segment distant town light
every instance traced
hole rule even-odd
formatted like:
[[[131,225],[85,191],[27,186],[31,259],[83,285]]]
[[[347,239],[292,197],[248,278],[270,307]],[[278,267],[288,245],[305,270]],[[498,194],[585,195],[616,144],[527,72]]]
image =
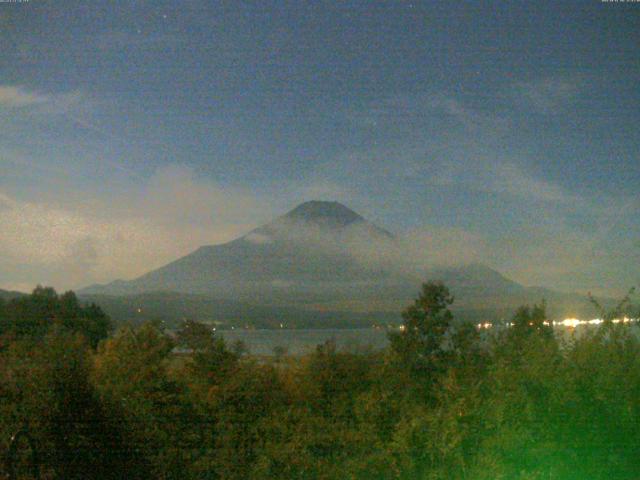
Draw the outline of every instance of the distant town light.
[[[574,318],[567,318],[558,323],[563,326],[571,328],[574,328],[582,323],[582,321],[578,319]]]
[[[547,320],[543,321],[543,325],[548,326],[564,327],[569,328],[574,328],[581,325],[599,325],[603,323],[603,319],[597,318],[589,320],[582,320],[575,318],[565,318],[567,319],[556,321],[549,321]],[[623,323],[625,324],[640,321],[640,319],[633,319],[626,316],[620,319],[613,319],[611,323]],[[476,328],[481,329],[493,328],[493,324],[490,322],[484,322],[476,324]],[[514,327],[514,322],[505,322],[503,326],[510,327]],[[528,325],[533,326],[534,322],[529,322]]]

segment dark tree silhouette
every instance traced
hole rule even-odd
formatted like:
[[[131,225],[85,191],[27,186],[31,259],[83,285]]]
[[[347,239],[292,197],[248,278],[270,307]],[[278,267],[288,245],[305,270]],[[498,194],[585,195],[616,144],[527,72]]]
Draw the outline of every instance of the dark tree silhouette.
[[[415,373],[432,377],[443,370],[447,359],[451,354],[451,349],[446,346],[445,337],[451,326],[453,316],[449,308],[454,300],[447,287],[438,282],[423,283],[421,295],[402,314],[404,322],[400,332],[395,332],[389,335],[392,349],[398,354],[402,362],[406,365]]]

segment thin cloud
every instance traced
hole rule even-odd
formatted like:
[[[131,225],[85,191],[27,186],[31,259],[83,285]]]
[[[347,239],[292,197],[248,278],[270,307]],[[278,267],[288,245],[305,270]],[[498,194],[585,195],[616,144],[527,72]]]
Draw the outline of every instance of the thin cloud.
[[[13,108],[18,108],[36,105],[48,102],[52,99],[48,96],[31,91],[21,86],[9,85],[0,85],[0,107]]]
[[[564,113],[584,95],[588,86],[582,77],[569,78],[550,78],[534,81],[516,82],[487,93],[487,99],[479,106],[444,92],[433,92],[387,97],[351,113],[350,120],[357,126],[383,135],[394,134],[391,141],[343,153],[327,166],[327,172],[338,172],[347,181],[351,176],[376,180],[378,185],[399,185],[418,182],[435,191],[452,194],[488,193],[516,209],[520,216],[507,233],[493,234],[490,225],[494,224],[487,210],[486,225],[474,234],[462,230],[451,233],[426,225],[410,237],[409,245],[419,245],[414,258],[424,263],[486,262],[526,285],[542,285],[570,290],[621,291],[637,281],[637,276],[622,258],[635,259],[640,253],[639,244],[625,241],[629,234],[615,235],[632,223],[631,213],[640,203],[637,198],[612,199],[602,192],[594,191],[588,196],[564,186],[561,180],[554,180],[532,168],[538,161],[519,145],[509,145],[510,138],[517,138],[516,117],[524,112],[548,115]],[[480,202],[487,195],[475,196]]]
[[[21,85],[0,85],[0,109],[19,109],[26,110],[31,113],[44,114],[54,114],[65,113],[82,103],[87,99],[81,91],[74,91],[62,93],[46,93],[38,92]]]
[[[14,150],[3,147],[0,147],[0,151],[1,163],[4,163],[3,168],[5,173],[7,172],[8,168],[7,164],[11,164],[18,168],[23,172],[27,171],[32,174],[35,171],[40,171],[45,173],[50,176],[64,176],[66,173],[57,168],[52,167],[28,157]]]
[[[388,179],[393,177],[424,177],[426,184],[442,187],[462,187],[471,191],[486,192],[517,199],[574,206],[585,204],[583,199],[550,180],[537,177],[526,168],[529,160],[526,154],[519,153],[517,158],[504,153],[504,137],[513,133],[512,112],[506,108],[478,108],[444,91],[433,91],[386,97],[374,103],[352,118],[360,120],[365,127],[376,126],[382,133],[400,123],[406,124],[405,140],[396,140],[394,145],[387,142],[384,147],[370,146],[363,150],[344,153],[337,163],[347,165],[343,170],[366,170],[366,174]],[[507,88],[513,99],[530,108],[550,110],[568,102],[581,91],[581,83],[577,80],[547,79],[543,81],[513,83]],[[503,95],[498,89],[495,93],[496,100]]]
[[[530,108],[539,113],[548,114],[553,114],[562,112],[581,94],[584,88],[584,81],[579,78],[570,79],[564,78],[547,78],[539,80],[526,82],[519,82],[511,86],[511,97],[520,105],[524,107]]]
[[[273,215],[266,201],[242,189],[222,188],[210,181],[197,178],[189,168],[178,166],[168,166],[161,169],[142,186],[128,188],[115,198],[98,198],[95,192],[74,192],[74,203],[59,204],[55,199],[22,201],[7,193],[0,192],[0,265],[0,272],[23,271],[32,273],[4,278],[0,274],[0,282],[43,283],[52,284],[59,288],[78,288],[92,283],[134,278],[191,252],[200,246],[225,242],[247,232]]]
[[[446,91],[430,91],[408,94],[398,94],[382,98],[362,108],[348,111],[346,115],[351,122],[363,127],[384,129],[394,124],[408,123],[413,125],[432,120],[447,120],[452,121],[472,133],[477,131],[490,129],[497,134],[502,133],[509,125],[508,118],[495,112],[485,112],[474,109]]]
[[[514,163],[495,164],[491,170],[491,175],[487,180],[486,187],[489,191],[500,194],[505,194],[533,201],[566,205],[570,205],[576,207],[583,204],[583,199],[579,196],[565,190],[560,186],[549,181],[537,178],[532,175]]]
[[[17,207],[18,206],[18,202],[17,202],[12,198],[7,195],[3,194],[5,193],[0,192],[0,206],[1,206],[8,209],[12,209]]]
[[[96,123],[92,118],[95,108],[98,103],[95,99],[91,98],[79,90],[61,93],[39,93],[22,86],[6,86],[0,86],[0,116],[5,109],[7,114],[0,117],[0,125],[7,124],[8,129],[15,121],[15,110],[20,107],[20,119],[28,124],[33,121],[42,122],[55,126],[61,121],[71,123],[78,129],[80,133],[96,135],[102,140],[116,141],[120,143],[131,143],[131,139],[117,135]],[[119,162],[103,157],[102,162],[129,176],[138,177],[138,173]],[[16,153],[5,155],[6,160],[15,164],[35,164],[35,162]],[[46,168],[41,165],[35,165],[35,168],[41,169]]]

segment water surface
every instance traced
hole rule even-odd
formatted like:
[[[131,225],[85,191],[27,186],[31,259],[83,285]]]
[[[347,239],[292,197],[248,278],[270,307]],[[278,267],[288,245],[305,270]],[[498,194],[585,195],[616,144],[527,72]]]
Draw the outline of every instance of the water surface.
[[[378,350],[384,348],[388,345],[387,330],[371,328],[360,328],[358,329],[262,329],[248,330],[244,329],[226,330],[218,333],[223,336],[226,342],[230,345],[239,340],[243,342],[248,348],[250,353],[256,355],[273,355],[275,347],[284,347],[287,354],[298,355],[312,352],[318,344],[321,344],[328,340],[334,340],[338,349],[343,350],[353,350],[367,348]]]

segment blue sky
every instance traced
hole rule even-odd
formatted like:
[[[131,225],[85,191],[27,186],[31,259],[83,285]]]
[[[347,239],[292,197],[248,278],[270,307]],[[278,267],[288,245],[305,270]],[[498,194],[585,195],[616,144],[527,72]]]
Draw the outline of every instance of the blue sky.
[[[599,2],[258,2],[164,1],[92,2],[34,1],[0,4],[0,245],[0,286],[27,289],[40,282],[65,289],[142,274],[199,246],[229,240],[308,199],[337,199],[389,230],[422,238],[426,249],[438,249],[441,261],[483,261],[524,284],[617,294],[640,281],[640,133],[640,4]]]

